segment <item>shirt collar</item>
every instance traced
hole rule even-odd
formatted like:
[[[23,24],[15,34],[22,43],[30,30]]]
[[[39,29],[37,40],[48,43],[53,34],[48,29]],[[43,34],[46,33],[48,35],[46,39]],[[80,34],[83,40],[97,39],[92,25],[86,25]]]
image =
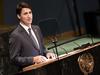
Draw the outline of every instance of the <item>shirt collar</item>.
[[[30,27],[28,27],[24,25],[21,23],[20,24],[25,30],[29,30],[27,29],[31,28],[31,24]]]

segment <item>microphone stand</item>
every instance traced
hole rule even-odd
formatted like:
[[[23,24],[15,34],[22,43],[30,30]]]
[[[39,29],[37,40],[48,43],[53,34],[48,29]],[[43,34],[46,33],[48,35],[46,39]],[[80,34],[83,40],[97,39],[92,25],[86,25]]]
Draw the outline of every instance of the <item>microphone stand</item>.
[[[56,36],[53,42],[53,44],[55,45],[56,53],[59,61],[58,53],[57,46],[56,42],[57,44],[57,39]]]
[[[55,47],[58,60],[59,60],[58,53],[57,46],[56,42],[57,44],[57,38],[55,36],[55,39],[53,39],[48,36],[47,35],[48,40],[49,38],[55,46],[53,47]]]
[[[67,55],[67,51],[63,48],[61,46],[57,46],[59,47],[65,51]]]
[[[88,34],[81,36],[77,38],[67,41],[57,45],[58,46],[71,42],[79,39],[87,36],[90,36],[93,44],[94,44],[92,37]],[[54,46],[50,47],[49,46],[48,50],[54,48]]]
[[[72,42],[77,45],[78,45],[79,48],[81,48],[80,45],[73,41]],[[67,39],[61,36],[62,39],[67,40]],[[54,34],[54,36],[59,36],[56,34]],[[64,50],[65,50],[65,49],[64,48]]]

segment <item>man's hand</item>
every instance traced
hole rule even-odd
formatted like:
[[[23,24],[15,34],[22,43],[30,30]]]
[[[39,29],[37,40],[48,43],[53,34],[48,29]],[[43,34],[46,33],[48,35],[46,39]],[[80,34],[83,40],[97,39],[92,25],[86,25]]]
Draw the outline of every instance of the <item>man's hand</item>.
[[[46,61],[47,58],[43,56],[39,55],[41,56],[37,56],[33,58],[33,62],[36,63],[40,63]]]
[[[58,56],[55,54],[51,53],[47,53],[46,56],[48,59],[56,58]]]

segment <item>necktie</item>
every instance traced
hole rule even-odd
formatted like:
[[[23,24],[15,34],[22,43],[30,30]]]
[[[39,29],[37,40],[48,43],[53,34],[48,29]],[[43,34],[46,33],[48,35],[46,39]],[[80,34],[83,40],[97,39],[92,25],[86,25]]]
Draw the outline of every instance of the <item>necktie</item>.
[[[29,34],[31,38],[35,44],[35,46],[39,49],[38,45],[35,38],[34,37],[31,32],[31,28],[28,29],[29,33]]]

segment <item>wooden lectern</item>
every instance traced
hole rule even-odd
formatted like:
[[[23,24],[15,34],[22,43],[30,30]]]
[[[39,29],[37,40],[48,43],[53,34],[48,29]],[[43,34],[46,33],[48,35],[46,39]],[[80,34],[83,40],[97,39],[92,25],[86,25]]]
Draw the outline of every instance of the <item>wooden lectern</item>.
[[[19,72],[19,73],[13,75],[100,75],[100,43],[96,44],[92,46],[86,47],[88,48],[80,49],[76,50],[67,54],[60,55],[62,56],[58,59],[60,60],[57,59],[54,59],[50,61],[38,64],[33,65],[23,68],[23,72]]]

